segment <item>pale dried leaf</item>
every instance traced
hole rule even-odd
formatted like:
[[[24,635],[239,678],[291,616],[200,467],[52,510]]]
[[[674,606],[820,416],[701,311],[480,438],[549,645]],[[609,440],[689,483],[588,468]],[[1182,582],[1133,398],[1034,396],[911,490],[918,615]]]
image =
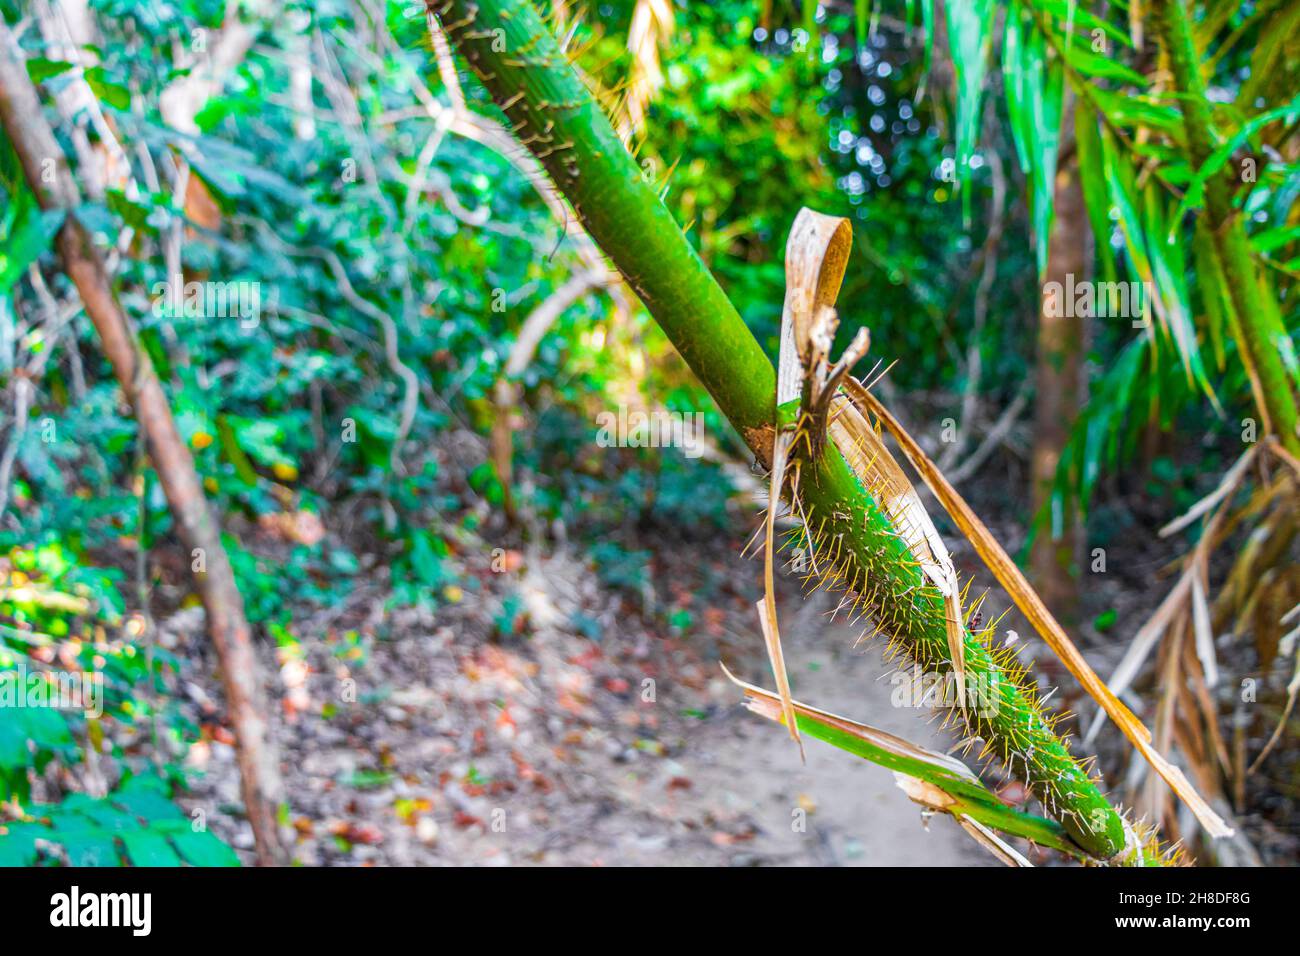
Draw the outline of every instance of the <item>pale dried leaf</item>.
[[[833,309],[847,266],[852,238],[851,226],[848,219],[821,214],[805,207],[798,214],[788,237],[786,253],[786,299],[783,320],[791,319],[795,345],[804,369],[810,372],[826,362],[836,326]]]
[[[1213,634],[1204,578],[1205,570],[1202,565],[1197,572],[1192,575],[1191,586],[1195,649],[1202,668],[1207,686],[1213,688],[1218,684],[1218,671],[1214,645]]]
[[[1215,491],[1203,498],[1184,514],[1159,530],[1159,537],[1166,537],[1186,527],[1198,518],[1207,513],[1235,490],[1244,475],[1246,470],[1259,448],[1259,444],[1252,444],[1249,448],[1224,475]]]
[[[780,504],[780,493],[783,485],[787,458],[792,437],[790,432],[780,431],[774,441],[768,512],[766,518],[766,533],[764,557],[764,598],[757,604],[766,648],[780,695],[784,717],[790,734],[799,746],[801,759],[804,759],[804,752],[794,714],[788,677],[785,667],[778,625],[774,584],[775,520]]]
[[[952,809],[959,801],[938,786],[907,774],[894,771],[895,784],[913,801],[931,811],[951,814],[964,830],[1002,862],[1009,866],[1028,867],[1033,866],[1026,858],[999,837],[989,828],[970,817]]]
[[[959,815],[957,818],[963,829],[1007,866],[1019,868],[1032,868],[1034,864],[998,836],[995,832],[969,816]]]

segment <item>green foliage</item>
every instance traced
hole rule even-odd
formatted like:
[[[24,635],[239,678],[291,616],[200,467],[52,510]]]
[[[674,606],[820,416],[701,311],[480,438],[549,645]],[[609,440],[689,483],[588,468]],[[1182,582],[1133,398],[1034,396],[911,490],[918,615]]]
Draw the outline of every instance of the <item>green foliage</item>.
[[[1063,70],[1059,63],[1048,59],[1046,41],[1018,7],[1012,6],[1006,13],[1003,53],[1005,68],[1004,84],[1011,130],[1020,166],[1029,182],[1034,236],[1039,274],[1046,273],[1052,225],[1054,193],[1062,109]]]
[[[979,132],[984,83],[993,39],[992,28],[997,5],[990,0],[970,0],[966,2],[946,3],[945,9],[957,86],[956,163],[960,175],[964,177],[974,152]],[[965,198],[966,207],[969,211],[969,198]]]
[[[608,586],[622,588],[634,594],[638,594],[647,581],[647,566],[652,554],[646,550],[626,550],[616,542],[608,541],[601,541],[594,544],[589,551],[589,556],[600,579]]]
[[[143,865],[226,865],[236,863],[234,853],[212,834],[193,827],[170,798],[174,785],[183,785],[183,772],[177,763],[166,766],[167,778],[133,775],[121,738],[150,733],[156,719],[182,748],[197,732],[160,694],[165,673],[177,670],[177,660],[165,649],[144,647],[136,618],[125,619],[120,570],[89,567],[56,542],[32,549],[13,548],[0,564],[0,732],[0,798],[21,813],[17,821],[0,824],[0,864]],[[119,788],[102,800],[71,791],[54,803],[36,802],[32,783],[53,764],[74,767],[92,747],[102,759],[121,763],[126,775]]]
[[[0,866],[66,865],[108,867],[127,865],[159,867],[180,866],[238,866],[238,860],[233,851],[205,829],[198,828],[167,798],[165,786],[155,778],[133,776],[105,798],[97,799],[73,793],[56,806],[36,806],[32,819],[0,826]]]

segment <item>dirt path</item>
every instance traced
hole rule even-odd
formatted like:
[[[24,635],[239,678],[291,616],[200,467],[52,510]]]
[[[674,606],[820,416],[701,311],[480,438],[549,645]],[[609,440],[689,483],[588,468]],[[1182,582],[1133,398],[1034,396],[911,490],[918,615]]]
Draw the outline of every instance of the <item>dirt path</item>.
[[[750,814],[763,828],[751,847],[756,856],[792,864],[843,865],[979,865],[994,862],[947,817],[934,818],[926,825],[919,810],[896,786],[891,773],[815,740],[805,740],[807,764],[802,766],[796,749],[783,730],[741,710],[704,729],[691,743],[690,756],[683,760],[698,774],[700,792]],[[892,669],[882,661],[879,646],[852,648],[858,633],[843,626],[818,627],[818,618],[805,611],[782,638],[795,692],[800,699],[937,749],[946,749],[952,738],[928,724],[928,714],[890,705]],[[765,686],[772,686],[764,661],[754,660],[746,670],[749,678]],[[807,807],[806,832],[798,833],[792,825],[794,807]]]
[[[741,594],[714,631],[727,635],[712,649],[697,637],[683,643],[610,602],[581,564],[553,556],[516,582],[485,575],[483,589],[438,613],[382,612],[382,597],[358,598],[354,616],[370,639],[334,625],[300,629],[302,655],[280,669],[278,727],[299,863],[316,865],[984,865],[993,862],[947,817],[925,822],[887,772],[814,740],[806,740],[807,766],[782,729],[747,712],[717,664],[719,655],[745,678],[770,687],[771,678],[744,612],[750,599]],[[951,742],[934,732],[926,714],[895,708],[878,647],[852,648],[857,632],[824,622],[818,601],[801,605],[792,595],[783,605],[783,633],[796,694],[805,701],[940,749]],[[198,775],[191,804],[204,809],[218,834],[243,852],[252,843],[245,824],[228,814],[238,802],[233,754],[217,733],[191,754]],[[513,588],[529,611],[528,633],[502,636],[481,623],[501,618],[500,598]],[[573,624],[587,620],[590,636]]]

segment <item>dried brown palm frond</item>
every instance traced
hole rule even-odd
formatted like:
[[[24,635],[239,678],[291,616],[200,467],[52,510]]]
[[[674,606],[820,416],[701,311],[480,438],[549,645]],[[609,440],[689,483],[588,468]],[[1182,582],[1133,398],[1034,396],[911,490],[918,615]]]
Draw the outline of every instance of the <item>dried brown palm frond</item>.
[[[632,57],[632,64],[619,131],[625,142],[644,127],[647,108],[662,87],[665,81],[660,60],[660,47],[673,35],[675,20],[670,0],[638,0],[633,12],[627,44]]]
[[[1087,662],[1009,556],[966,502],[947,481],[916,442],[871,392],[850,378],[844,384],[851,398],[880,420],[900,444],[911,462],[1017,606],[1052,650],[1152,767],[1179,797],[1212,836],[1229,836],[1232,830],[1198,793],[1179,768],[1170,763],[1151,742],[1150,732],[1101,679]]]
[[[1236,737],[1233,756],[1220,728],[1220,712],[1214,691],[1221,678],[1215,647],[1217,634],[1230,638],[1253,634],[1261,668],[1267,669],[1281,646],[1294,643],[1296,631],[1284,636],[1300,592],[1300,573],[1291,554],[1297,537],[1297,474],[1294,460],[1272,435],[1250,446],[1224,474],[1215,489],[1159,531],[1164,538],[1200,523],[1200,535],[1194,547],[1182,558],[1180,575],[1160,605],[1135,635],[1107,684],[1116,696],[1129,690],[1154,651],[1159,695],[1155,706],[1156,744],[1163,752],[1174,746],[1183,753],[1206,795],[1234,792],[1239,804],[1244,797],[1244,778],[1255,771],[1274,748],[1293,711],[1300,683],[1294,676],[1286,688],[1286,702],[1277,725],[1265,746],[1247,769],[1244,733]],[[1172,808],[1154,781],[1147,780],[1138,799],[1138,808],[1171,832],[1177,825]],[[1245,538],[1216,594],[1210,584],[1210,559],[1217,550],[1244,532]],[[1102,722],[1098,713],[1084,739],[1093,740]]]

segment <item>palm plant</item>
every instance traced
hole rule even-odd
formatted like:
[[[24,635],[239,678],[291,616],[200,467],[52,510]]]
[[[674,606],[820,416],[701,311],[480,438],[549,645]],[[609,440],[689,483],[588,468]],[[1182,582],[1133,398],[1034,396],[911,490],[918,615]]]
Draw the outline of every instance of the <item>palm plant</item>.
[[[778,403],[778,382],[772,367],[637,166],[536,10],[529,3],[430,4],[446,32],[512,122],[512,130],[546,169],[587,230],[607,253],[761,462],[781,464],[782,434],[811,409],[805,404]],[[1024,779],[1077,845],[1095,859],[1151,860],[1160,855],[1137,852],[1140,842],[1066,748],[1024,677],[1007,671],[1008,659],[988,645],[988,629],[975,634],[964,620],[955,648],[948,633],[953,618],[943,592],[927,579],[898,519],[877,500],[881,488],[866,480],[852,448],[826,441],[813,429],[793,482],[777,473],[773,487],[790,498],[803,523],[803,536],[818,552],[832,582],[848,590],[905,652],[924,666],[944,671],[957,666],[997,687],[1002,705],[996,717],[963,712],[969,730]],[[1080,125],[1098,124],[1086,170],[1095,222],[1111,221],[1107,203],[1116,207],[1126,244],[1126,264],[1158,288],[1157,323],[1143,331],[1147,348],[1173,347],[1189,383],[1211,392],[1189,308],[1185,276],[1167,249],[1157,247],[1175,216],[1174,199],[1152,191],[1179,177],[1174,159],[1163,170],[1135,169],[1141,152],[1128,157],[1119,148],[1143,122],[1179,123],[1178,109],[1152,102],[1144,75],[1081,46],[1076,22],[1112,37],[1117,31],[1099,18],[1045,4],[1016,6],[1008,28],[1021,68],[1066,76],[1085,105]],[[973,151],[971,109],[977,109],[994,20],[991,4],[953,4],[948,13],[950,25],[974,26],[979,43],[959,29],[961,50],[954,49],[959,82],[959,155]],[[1014,122],[1032,182],[1050,182],[1051,150],[1044,146],[1053,122],[1051,102],[1028,102],[1053,84],[1015,83]],[[1144,741],[1141,725],[1125,727],[1129,737],[1190,803],[1196,796]],[[1235,323],[1242,354],[1259,355],[1254,323]],[[1076,671],[1122,727],[1127,723],[1122,706],[1108,701],[1109,693]],[[784,688],[779,698],[783,720],[792,727],[803,722]],[[1286,392],[1268,411],[1267,428],[1288,421]],[[1035,195],[1038,228],[1051,228],[1042,188]],[[1211,831],[1227,832],[1206,807],[1200,817]],[[1143,87],[1130,96],[1107,87],[1121,82]],[[1098,155],[1106,191],[1095,192]],[[1224,247],[1217,260],[1225,272],[1233,268]],[[1280,436],[1266,446],[1284,450],[1290,439]],[[1049,621],[1055,648],[1069,658]],[[888,414],[875,407],[874,417],[888,425]]]

